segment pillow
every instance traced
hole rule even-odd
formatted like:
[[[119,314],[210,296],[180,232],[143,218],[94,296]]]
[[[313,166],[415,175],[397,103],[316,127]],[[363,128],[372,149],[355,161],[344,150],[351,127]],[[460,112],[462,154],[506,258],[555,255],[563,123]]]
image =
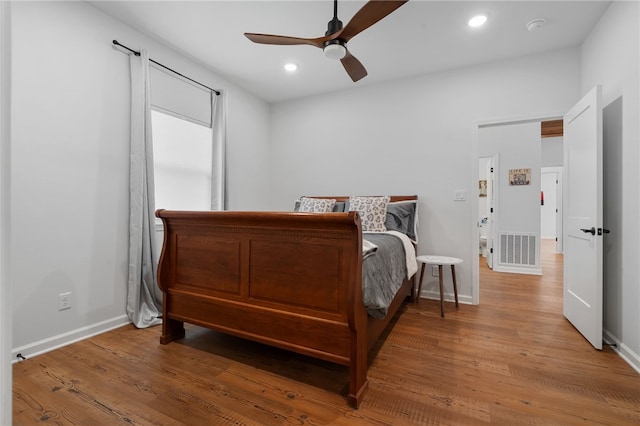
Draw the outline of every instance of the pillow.
[[[323,213],[332,212],[335,205],[336,201],[335,199],[326,199],[314,198],[302,197],[300,200],[299,212],[304,212]]]
[[[346,202],[344,201],[336,201],[334,206],[332,212],[344,212],[345,210],[345,206]],[[298,212],[300,208],[300,200],[296,200],[294,204],[294,212]]]
[[[418,209],[417,200],[406,200],[408,201],[390,202],[387,206],[387,213],[385,223],[387,230],[397,231],[406,234],[412,242],[417,243]]]
[[[336,201],[335,205],[333,209],[334,212],[344,212],[346,203],[345,201]]]
[[[377,196],[375,197],[350,197],[349,202],[349,211],[357,211],[360,216],[362,228],[362,231],[369,232],[384,232],[387,230],[385,224],[387,209],[390,197],[388,196]]]

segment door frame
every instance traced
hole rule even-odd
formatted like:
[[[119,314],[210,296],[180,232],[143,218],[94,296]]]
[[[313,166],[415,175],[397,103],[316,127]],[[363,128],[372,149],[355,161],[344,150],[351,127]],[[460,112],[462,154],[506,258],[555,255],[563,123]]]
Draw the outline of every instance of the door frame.
[[[564,166],[560,167],[555,166],[553,167],[541,167],[541,173],[555,173],[557,178],[556,193],[556,204],[558,211],[556,215],[556,232],[557,236],[556,247],[556,252],[560,254],[562,253],[563,241],[563,222],[562,218],[563,212],[563,193],[562,189],[563,183],[563,176]]]
[[[10,29],[11,17],[10,2],[0,1],[0,424],[11,424],[12,414],[12,364],[11,360],[12,348],[12,317],[13,313],[12,300],[12,293],[9,270],[10,228],[9,208],[10,170],[10,121],[11,83],[10,79],[11,59]]]
[[[493,244],[492,235],[493,212],[492,211],[494,199],[493,176],[493,170],[497,161],[497,154],[489,157],[479,157],[479,176],[480,174],[480,160],[485,160],[487,172],[486,177],[486,199],[487,213],[486,217],[487,221],[484,225],[486,238],[486,247],[484,248],[487,252],[486,257],[486,262],[490,269],[493,269],[492,256],[492,248]],[[478,214],[478,229],[482,228],[481,217],[485,217],[479,209]],[[480,256],[484,256],[481,250]],[[482,248],[481,243],[478,247]]]
[[[475,201],[479,195],[478,182],[479,175],[478,162],[479,156],[478,137],[478,133],[481,128],[500,125],[506,125],[523,123],[535,121],[542,121],[563,119],[566,111],[527,116],[482,119],[473,121],[472,126],[471,151],[471,182],[469,187],[473,189],[472,196]],[[477,202],[471,203],[471,219],[470,228],[472,245],[470,258],[473,259],[471,271],[472,271],[472,304],[480,304],[479,289],[479,262],[475,261],[477,258],[477,248],[479,244],[478,221],[479,207]],[[499,217],[495,215],[494,219],[497,223]],[[493,228],[497,229],[495,222]]]

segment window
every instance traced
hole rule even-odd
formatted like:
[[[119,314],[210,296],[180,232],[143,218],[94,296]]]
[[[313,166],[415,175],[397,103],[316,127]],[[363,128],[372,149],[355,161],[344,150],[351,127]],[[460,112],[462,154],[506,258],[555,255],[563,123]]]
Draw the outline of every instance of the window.
[[[156,209],[187,210],[211,210],[212,180],[212,151],[213,137],[211,128],[155,110],[152,113],[153,150],[154,160],[155,197]]]

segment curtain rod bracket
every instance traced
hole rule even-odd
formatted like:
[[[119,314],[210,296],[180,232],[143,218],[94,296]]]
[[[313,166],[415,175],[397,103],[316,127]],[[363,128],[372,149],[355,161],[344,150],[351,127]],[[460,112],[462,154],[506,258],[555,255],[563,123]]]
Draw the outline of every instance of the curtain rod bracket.
[[[178,75],[209,90],[213,92],[218,96],[222,93],[221,92],[197,81],[190,78],[150,58],[149,61]],[[114,39],[112,43],[125,49],[132,53],[136,56],[140,56],[140,52],[132,49],[120,43]]]

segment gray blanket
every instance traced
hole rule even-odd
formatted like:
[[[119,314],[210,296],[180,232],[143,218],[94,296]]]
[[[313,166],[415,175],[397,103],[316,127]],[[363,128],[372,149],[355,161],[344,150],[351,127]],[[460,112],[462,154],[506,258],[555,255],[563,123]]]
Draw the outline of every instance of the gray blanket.
[[[364,238],[377,246],[377,249],[367,256],[363,261],[362,277],[363,283],[363,300],[368,312],[372,317],[380,319],[386,316],[390,303],[401,286],[407,274],[406,258],[403,244],[401,240],[393,235],[383,234],[367,233]]]

